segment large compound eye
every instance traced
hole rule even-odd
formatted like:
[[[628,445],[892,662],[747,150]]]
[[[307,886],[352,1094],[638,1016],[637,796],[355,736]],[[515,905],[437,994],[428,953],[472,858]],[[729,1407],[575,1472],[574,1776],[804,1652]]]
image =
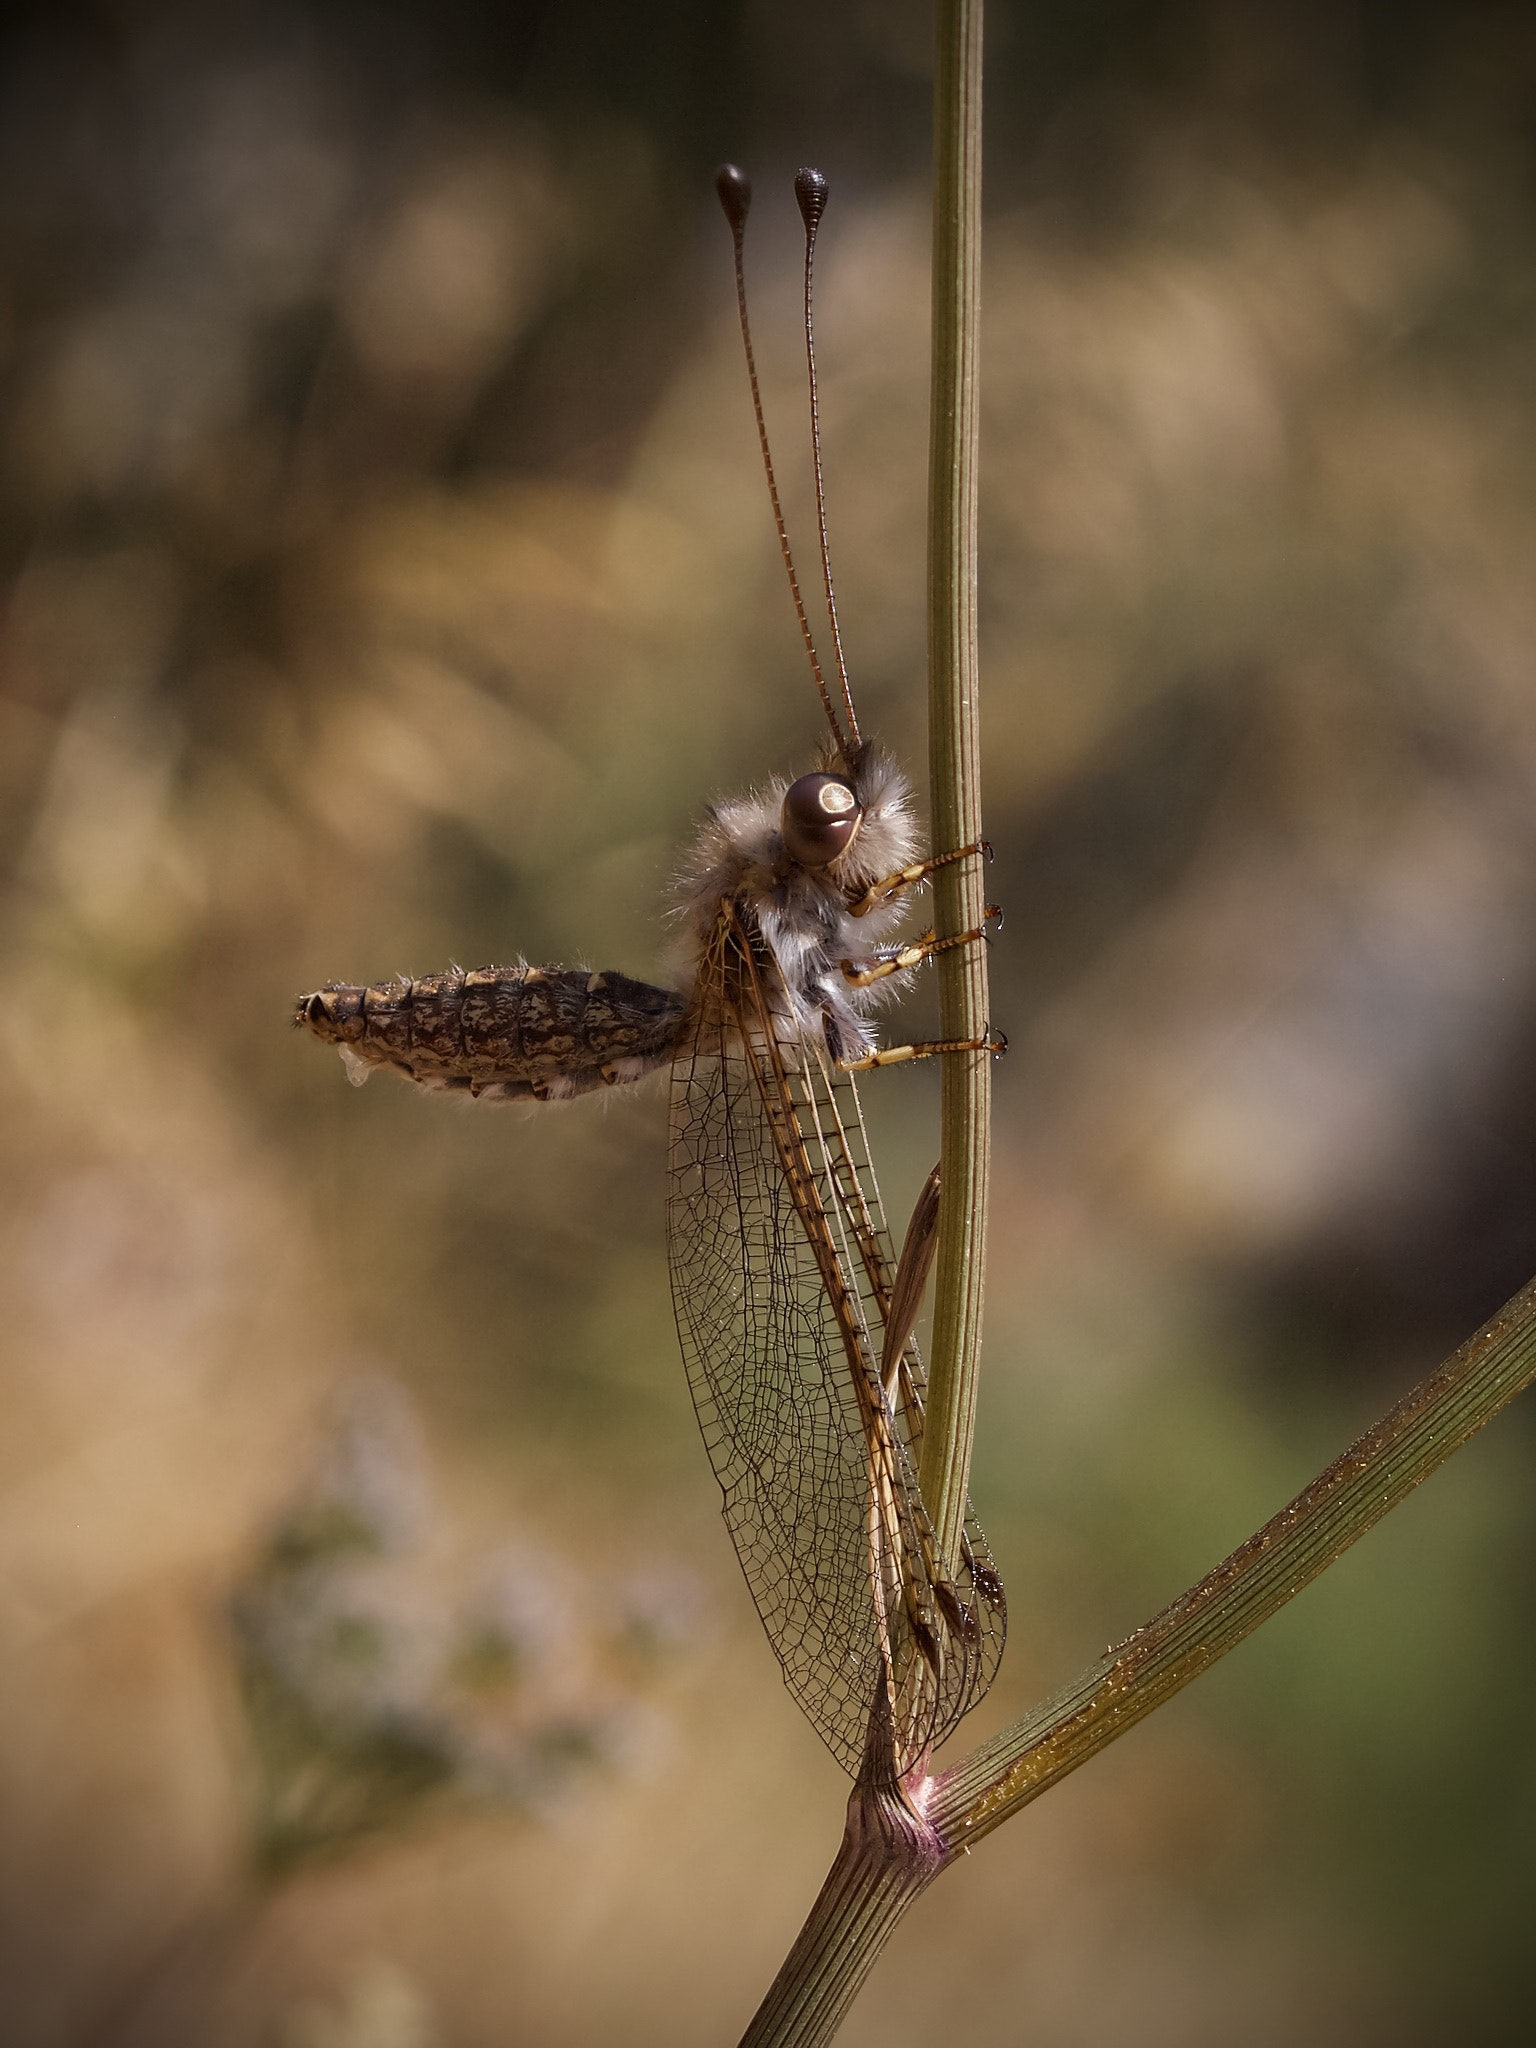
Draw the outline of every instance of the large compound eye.
[[[863,809],[847,779],[824,773],[811,773],[797,779],[786,792],[781,813],[781,831],[787,851],[803,867],[823,867],[833,862],[852,842],[862,821]]]

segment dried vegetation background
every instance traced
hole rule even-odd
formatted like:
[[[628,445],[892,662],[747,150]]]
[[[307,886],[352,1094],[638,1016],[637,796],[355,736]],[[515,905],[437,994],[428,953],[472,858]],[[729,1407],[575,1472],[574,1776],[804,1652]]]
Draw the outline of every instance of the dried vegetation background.
[[[729,1556],[675,1353],[662,1257],[662,1092],[531,1115],[463,1110],[379,1081],[363,1094],[285,1019],[299,989],[517,955],[658,971],[668,869],[703,801],[804,761],[817,730],[762,502],[708,170],[729,152],[758,176],[754,288],[783,468],[799,460],[791,170],[809,158],[832,176],[821,298],[829,479],[847,639],[867,721],[914,759],[921,748],[926,16],[918,7],[182,7],[152,3],[13,14],[0,105],[3,618],[0,1377],[0,2009],[26,2048],[468,2048],[732,2040],[788,1940],[837,1833],[840,1780],[782,1694]],[[997,844],[1000,1182],[977,1499],[1011,1590],[1015,1639],[988,1721],[1056,1682],[1209,1565],[1536,1267],[1536,184],[1536,34],[1515,6],[1047,3],[992,8],[983,606],[991,832]],[[1516,1413],[1221,1673],[991,1844],[915,1913],[847,2031],[857,2043],[1403,2044],[1524,2039],[1530,1997],[1532,1524],[1529,1417]],[[869,1090],[897,1208],[933,1154],[931,1075],[894,1072]]]

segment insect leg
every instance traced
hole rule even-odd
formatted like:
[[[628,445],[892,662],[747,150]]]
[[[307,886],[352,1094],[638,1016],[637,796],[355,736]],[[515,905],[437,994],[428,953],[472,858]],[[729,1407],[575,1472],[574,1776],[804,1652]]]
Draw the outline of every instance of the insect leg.
[[[845,1071],[856,1072],[944,1054],[986,1052],[999,1056],[1007,1050],[1008,1040],[1001,1032],[991,1031],[986,1036],[974,1039],[925,1041],[901,1046],[878,1049],[858,1059],[840,1063]]]
[[[917,1321],[937,1245],[941,1170],[936,1166],[927,1178],[915,1204],[897,1264],[886,1315],[880,1374],[889,1399],[895,1399],[897,1376]],[[908,1417],[909,1433],[915,1441],[921,1434],[921,1413]]]
[[[903,945],[881,950],[863,959],[844,960],[841,964],[843,974],[850,984],[857,987],[866,987],[893,974],[908,970],[935,954],[955,947],[980,941],[988,936],[985,925],[967,932],[939,940],[932,929]],[[988,904],[985,915],[988,920],[1002,917],[1000,907]]]
[[[980,856],[990,861],[992,854],[990,842],[979,840],[964,847],[917,862],[875,881],[858,897],[851,900],[847,907],[852,916],[861,917],[898,895],[916,886],[938,868],[972,856]]]
[[[892,1285],[880,1371],[889,1402],[899,1392],[906,1410],[909,1439],[914,1448],[921,1442],[923,1418],[921,1397],[906,1368],[906,1354],[937,1248],[941,1168],[936,1166],[925,1181],[910,1219]],[[967,1644],[976,1634],[976,1618],[942,1567],[927,1532],[919,1532],[927,1583],[951,1637]],[[962,1534],[962,1557],[973,1578],[974,1566],[967,1539]],[[933,1638],[935,1651],[942,1662],[943,1639]]]

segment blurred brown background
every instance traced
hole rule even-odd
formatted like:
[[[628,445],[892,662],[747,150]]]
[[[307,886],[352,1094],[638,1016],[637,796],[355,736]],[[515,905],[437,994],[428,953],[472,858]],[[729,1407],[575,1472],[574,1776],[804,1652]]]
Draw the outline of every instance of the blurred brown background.
[[[658,971],[669,868],[704,800],[805,764],[817,732],[756,465],[711,167],[731,154],[756,177],[752,288],[793,527],[806,547],[790,174],[809,159],[831,177],[819,300],[829,487],[846,638],[867,725],[921,756],[928,15],[916,4],[119,4],[10,11],[0,101],[0,348],[4,379],[0,1124],[5,1355],[0,1390],[0,2039],[29,2048],[473,2048],[734,2040],[806,1908],[840,1826],[842,1782],[781,1691],[720,1526],[671,1331],[661,1236],[664,1089],[528,1115],[461,1108],[380,1080],[362,1094],[285,1020],[301,988],[516,956]],[[996,948],[999,1186],[976,1499],[1011,1591],[1014,1642],[978,1729],[1021,1709],[1201,1573],[1536,1269],[1536,237],[1536,19],[1514,5],[1253,0],[995,0],[990,12],[983,603],[989,820],[1008,925]],[[846,2030],[849,2044],[1478,2044],[1527,2039],[1533,1830],[1531,1417],[1517,1409],[1230,1664],[981,1850],[914,1912]],[[933,1076],[897,1070],[867,1091],[896,1210],[933,1157]]]

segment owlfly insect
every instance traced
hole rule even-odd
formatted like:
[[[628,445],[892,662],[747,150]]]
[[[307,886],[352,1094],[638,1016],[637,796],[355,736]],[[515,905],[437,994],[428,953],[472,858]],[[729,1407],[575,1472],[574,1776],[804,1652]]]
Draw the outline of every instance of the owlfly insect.
[[[879,1047],[868,1012],[922,961],[945,948],[982,943],[984,931],[892,939],[910,894],[940,864],[985,856],[980,844],[920,859],[907,779],[895,762],[862,736],[841,645],[828,556],[811,309],[812,256],[827,189],[819,172],[801,171],[795,188],[805,226],[805,333],[820,552],[835,690],[816,650],[789,545],[768,442],[746,304],[742,248],[751,187],[728,165],[716,183],[733,235],[737,299],[758,434],[781,552],[828,730],[814,770],[709,811],[679,880],[676,988],[656,987],[613,973],[518,965],[361,987],[334,983],[300,1000],[295,1020],[340,1049],[354,1081],[385,1067],[426,1086],[492,1099],[561,1099],[672,1067],[668,1248],[677,1322],[697,1413],[739,1559],[789,1689],[842,1765],[903,1775],[919,1767],[990,1685],[1002,1651],[1007,1616],[1000,1580],[969,1512],[956,1559],[942,1556],[915,1477],[924,1421],[924,1374],[913,1335],[935,1247],[940,1190],[934,1170],[895,1257],[870,1159],[855,1081],[858,1072],[922,1056],[1002,1051],[1001,1038]]]

